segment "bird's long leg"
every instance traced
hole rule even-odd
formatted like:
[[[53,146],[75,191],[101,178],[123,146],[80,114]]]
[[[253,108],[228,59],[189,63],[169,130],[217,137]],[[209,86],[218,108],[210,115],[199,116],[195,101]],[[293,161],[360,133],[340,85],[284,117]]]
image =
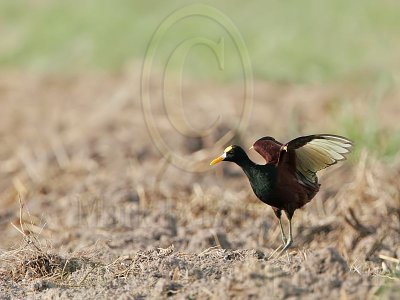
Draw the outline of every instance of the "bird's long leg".
[[[286,235],[285,235],[282,223],[281,217],[279,217],[279,223],[281,232],[281,236],[283,243],[283,245],[286,245],[287,241]]]
[[[281,220],[279,217],[280,227],[281,227],[282,239],[284,243],[272,252],[268,258],[269,261],[278,251],[278,253],[276,256],[276,258],[278,258],[283,254],[281,253],[286,252],[286,254],[289,264],[291,261],[289,254],[287,250],[290,246],[291,245],[293,240],[292,235],[291,225],[291,221],[289,218],[289,238],[287,241],[283,230],[283,226],[282,225]]]
[[[279,224],[281,232],[281,236],[283,244],[281,245],[272,252],[268,258],[268,260],[272,258],[280,249],[286,245],[287,241],[287,239],[284,231],[282,222],[281,217],[281,210],[276,210],[275,213],[279,221]],[[279,253],[281,253],[280,251]]]
[[[291,217],[287,218],[289,219],[289,238],[286,243],[282,250],[279,253],[278,257],[292,245],[293,241],[292,232],[292,228]]]
[[[283,243],[283,248],[280,253],[281,253],[286,250],[286,255],[289,263],[291,262],[290,257],[288,252],[285,248],[287,244],[287,239],[283,229],[281,218],[279,218],[280,227],[281,231],[281,235]],[[289,218],[289,235],[291,238],[291,221]],[[279,253],[278,258],[280,255]]]

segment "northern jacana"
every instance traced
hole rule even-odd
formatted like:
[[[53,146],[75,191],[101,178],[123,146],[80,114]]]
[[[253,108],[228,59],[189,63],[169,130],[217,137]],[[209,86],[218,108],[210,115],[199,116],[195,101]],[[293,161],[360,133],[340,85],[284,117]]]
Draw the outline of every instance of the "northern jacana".
[[[259,165],[250,160],[246,153],[240,146],[235,145],[227,146],[222,155],[211,161],[210,166],[225,160],[233,162],[240,166],[248,178],[255,195],[263,202],[271,206],[279,221],[282,239],[284,244],[282,252],[288,249],[293,243],[291,220],[296,209],[300,208],[310,201],[318,192],[320,186],[316,173],[346,158],[346,155],[350,153],[353,143],[345,137],[327,134],[319,134],[299,137],[285,144],[280,143],[271,137],[264,137],[256,141],[250,149],[256,150],[266,161],[266,165]],[[287,239],[282,225],[281,218],[282,210],[286,214],[289,221],[289,238]]]

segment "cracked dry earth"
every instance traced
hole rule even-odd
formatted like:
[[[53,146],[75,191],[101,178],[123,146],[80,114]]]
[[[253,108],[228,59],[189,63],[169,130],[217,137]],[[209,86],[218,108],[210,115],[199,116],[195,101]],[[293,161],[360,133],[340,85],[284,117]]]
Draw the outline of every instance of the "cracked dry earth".
[[[321,192],[305,208],[296,212],[294,219],[295,244],[286,256],[268,258],[280,244],[279,230],[273,211],[254,197],[246,179],[237,167],[227,164],[208,172],[189,172],[181,170],[159,154],[149,136],[143,118],[139,94],[139,73],[134,70],[117,76],[91,75],[63,78],[22,74],[2,74],[0,82],[0,136],[2,143],[0,150],[0,299],[103,299],[107,298],[128,299],[365,299],[371,298],[396,299],[400,293],[399,270],[400,246],[400,162],[395,159],[390,165],[364,151],[356,158],[321,174]],[[336,87],[302,87],[256,83],[254,107],[247,133],[235,132],[234,141],[248,147],[258,136],[269,135],[290,139],[285,124],[266,124],[266,120],[279,112],[282,120],[299,119],[299,132],[311,132],[317,128],[332,132],[336,123],[329,110],[345,91]],[[221,113],[220,122],[212,135],[206,138],[188,138],[178,134],[168,122],[160,102],[152,103],[155,119],[170,148],[184,157],[210,159],[221,150],[214,146],[219,138],[228,132],[241,101],[237,86],[219,86],[197,82],[189,86],[192,99],[185,108],[188,114],[193,113],[193,125],[210,124],[218,116],[210,114],[215,104],[204,92],[211,93],[220,99],[220,107],[230,107]],[[388,128],[394,124],[389,114],[399,108],[388,98],[379,111],[391,110],[383,121]],[[253,160],[261,160],[251,153]]]

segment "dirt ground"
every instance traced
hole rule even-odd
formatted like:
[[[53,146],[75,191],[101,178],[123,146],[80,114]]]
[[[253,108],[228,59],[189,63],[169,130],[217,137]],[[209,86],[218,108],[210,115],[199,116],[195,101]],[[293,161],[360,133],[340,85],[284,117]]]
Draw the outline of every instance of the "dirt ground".
[[[359,148],[359,156],[321,173],[321,192],[305,208],[296,212],[294,219],[294,247],[282,257],[270,256],[281,243],[277,221],[271,209],[255,198],[245,177],[236,165],[225,163],[209,168],[206,162],[218,154],[230,142],[223,139],[237,124],[243,102],[240,84],[223,85],[206,82],[185,82],[183,113],[195,129],[205,129],[218,118],[218,123],[209,135],[203,138],[187,137],[174,128],[159,97],[161,89],[153,82],[151,112],[160,135],[171,152],[160,154],[145,124],[140,97],[140,72],[135,68],[117,75],[94,74],[66,77],[33,74],[9,73],[0,74],[0,231],[0,299],[32,298],[37,299],[101,299],[115,297],[122,299],[168,298],[177,299],[359,299],[372,298],[395,299],[400,293],[400,157],[388,163]],[[364,115],[365,90],[343,86],[301,86],[255,82],[253,110],[246,131],[234,131],[233,140],[247,149],[260,136],[271,135],[284,142],[299,133],[336,132],[335,108],[342,104],[341,99],[356,99],[347,104],[355,115]],[[400,90],[393,90],[376,110],[383,126],[389,130],[398,124]],[[185,162],[202,161],[185,171]],[[263,162],[256,154],[250,153],[252,160]],[[174,154],[184,159],[174,162]]]

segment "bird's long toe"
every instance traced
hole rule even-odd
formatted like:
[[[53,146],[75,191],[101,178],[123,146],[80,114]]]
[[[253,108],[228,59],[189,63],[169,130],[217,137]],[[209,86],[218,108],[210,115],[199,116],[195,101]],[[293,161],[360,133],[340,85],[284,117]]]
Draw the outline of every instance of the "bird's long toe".
[[[283,252],[289,249],[293,243],[292,239],[289,238],[289,241],[288,239],[284,247],[281,251],[282,252]]]

